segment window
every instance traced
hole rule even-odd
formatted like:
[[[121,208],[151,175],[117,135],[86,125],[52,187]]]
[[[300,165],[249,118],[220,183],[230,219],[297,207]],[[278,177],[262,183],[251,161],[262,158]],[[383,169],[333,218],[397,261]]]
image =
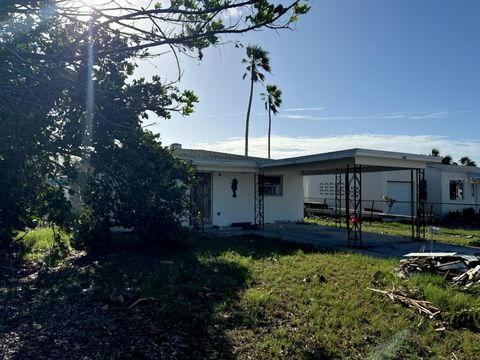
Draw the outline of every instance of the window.
[[[450,200],[460,200],[464,199],[464,185],[462,181],[460,180],[450,180],[449,187],[450,196]]]
[[[283,185],[282,176],[263,176],[261,179],[263,194],[269,196],[283,196]]]

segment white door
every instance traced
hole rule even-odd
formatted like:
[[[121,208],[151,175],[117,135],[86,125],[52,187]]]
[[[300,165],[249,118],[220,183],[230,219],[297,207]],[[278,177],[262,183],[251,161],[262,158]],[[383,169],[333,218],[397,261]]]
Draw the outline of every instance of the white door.
[[[390,214],[394,215],[400,215],[411,216],[411,182],[407,182],[387,181],[387,194],[390,199],[395,201],[393,204]]]

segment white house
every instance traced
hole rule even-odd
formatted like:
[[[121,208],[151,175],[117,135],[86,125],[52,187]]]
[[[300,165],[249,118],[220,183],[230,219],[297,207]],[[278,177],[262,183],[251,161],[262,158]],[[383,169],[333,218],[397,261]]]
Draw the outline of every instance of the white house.
[[[480,168],[476,167],[455,165],[433,164],[427,165],[426,174],[428,185],[428,202],[432,204],[434,213],[445,215],[452,211],[461,211],[466,208],[474,208],[478,213],[480,200],[479,192],[480,188]]]
[[[478,213],[480,198],[478,192],[480,188],[480,168],[455,165],[446,165],[438,163],[428,163],[425,172],[427,200],[426,200],[427,212],[440,217],[447,215],[451,211],[461,211],[466,208],[473,207]],[[412,190],[416,188],[416,176],[412,180],[411,171],[394,171],[363,174],[362,189],[362,207],[367,208],[374,208],[387,213],[410,216],[411,212]],[[335,180],[333,175],[304,176],[305,202],[324,204],[329,207],[334,207],[334,195],[331,190]],[[417,195],[414,193],[414,202]]]
[[[403,170],[406,175],[409,171],[425,170],[429,162],[438,160],[422,155],[362,149],[353,149],[313,155],[275,160],[202,150],[184,149],[178,144],[174,144],[171,149],[176,157],[190,162],[196,167],[197,185],[191,191],[191,197],[205,223],[223,227],[241,223],[255,224],[302,220],[304,216],[304,184],[308,193],[310,184],[303,179],[322,174],[344,174],[348,172],[350,181],[358,181],[360,173],[364,184],[367,176],[381,186],[381,181],[377,181],[378,174],[387,174],[384,179],[395,178],[399,176],[387,172]],[[366,196],[371,186],[367,186],[367,193],[362,195],[362,183],[358,183],[351,188],[355,191],[354,198]],[[353,202],[352,209],[356,206]]]
[[[191,162],[196,168],[196,175],[203,186],[193,189],[192,196],[202,214],[205,223],[223,227],[238,223],[256,223],[256,218],[258,204],[256,200],[257,194],[256,184],[258,180],[260,165],[271,162],[265,159],[203,150],[181,149],[176,148],[174,152],[177,157]],[[269,223],[280,221],[295,221],[303,219],[304,202],[303,181],[300,170],[276,169],[265,169],[263,173],[264,211],[264,222]],[[234,183],[236,188],[232,189]]]

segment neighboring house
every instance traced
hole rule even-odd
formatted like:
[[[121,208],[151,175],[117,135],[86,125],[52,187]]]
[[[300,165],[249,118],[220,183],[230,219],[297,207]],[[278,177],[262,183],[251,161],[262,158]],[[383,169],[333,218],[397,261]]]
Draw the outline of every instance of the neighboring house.
[[[436,163],[429,163],[426,168],[425,172],[427,199],[427,212],[439,217],[447,216],[450,211],[461,211],[466,208],[474,208],[478,213],[480,198],[478,192],[480,188],[480,168],[455,165],[447,165]],[[374,208],[388,214],[411,216],[412,185],[411,171],[392,171],[390,172],[383,172],[363,174],[362,183],[362,207],[367,208]],[[330,208],[334,206],[334,197],[331,190],[335,180],[333,175],[324,175],[320,176],[309,176],[304,178],[305,202],[324,204]],[[413,189],[417,188],[415,175],[413,181]],[[414,200],[417,195],[414,193]]]
[[[366,176],[376,179],[376,173],[409,169],[417,170],[424,169],[430,161],[437,161],[430,156],[362,149],[353,149],[306,156],[275,160],[202,150],[182,149],[180,144],[172,144],[171,148],[176,157],[191,162],[196,168],[197,185],[191,189],[191,198],[196,207],[196,214],[202,218],[204,223],[220,226],[229,226],[236,223],[247,223],[252,224],[302,220],[304,216],[304,177],[319,174],[344,174],[348,169],[362,172]],[[191,225],[195,220],[195,213],[190,220]]]
[[[466,208],[474,208],[478,213],[480,200],[479,192],[480,188],[480,168],[476,167],[455,165],[431,164],[426,168],[426,173],[428,184],[428,202],[433,204],[434,213],[445,215],[452,211],[461,211]]]

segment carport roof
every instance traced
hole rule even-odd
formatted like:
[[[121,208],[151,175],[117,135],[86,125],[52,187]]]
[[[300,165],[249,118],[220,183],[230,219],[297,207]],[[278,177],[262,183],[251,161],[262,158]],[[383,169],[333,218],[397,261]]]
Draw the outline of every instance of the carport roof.
[[[387,171],[410,169],[424,169],[428,163],[440,163],[440,158],[424,155],[376,150],[356,148],[345,150],[304,156],[277,160],[260,164],[260,167],[265,170],[284,169],[300,170],[305,175],[329,174],[345,172],[347,168],[356,165],[362,165],[362,172]]]

